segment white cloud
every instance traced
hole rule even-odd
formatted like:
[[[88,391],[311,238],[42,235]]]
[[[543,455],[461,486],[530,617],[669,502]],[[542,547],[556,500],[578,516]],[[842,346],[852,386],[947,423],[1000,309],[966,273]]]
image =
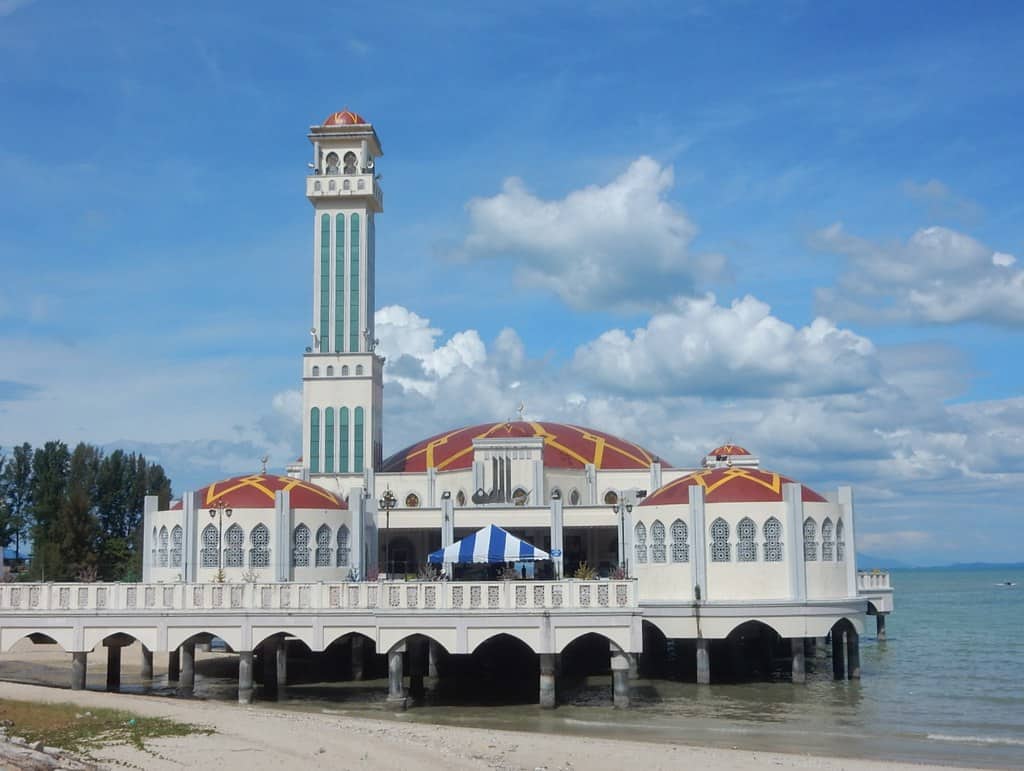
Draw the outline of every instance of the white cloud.
[[[816,233],[814,243],[824,250],[844,255],[848,261],[847,271],[841,275],[835,287],[817,291],[818,310],[832,317],[874,322],[903,321],[934,323],[953,323],[972,320],[996,324],[1015,325],[1024,324],[1024,270],[1014,268],[1016,260],[1012,255],[994,251],[968,235],[941,226],[918,230],[904,243],[877,243],[848,234],[839,223]]]
[[[488,198],[474,198],[467,205],[472,227],[458,254],[467,259],[506,257],[515,260],[519,282],[552,291],[573,308],[637,307],[680,294],[691,294],[698,284],[721,273],[725,259],[715,255],[694,255],[689,248],[698,228],[666,197],[674,183],[674,171],[645,156],[633,162],[623,174],[604,186],[593,185],[571,192],[560,200],[544,200],[531,193],[520,178],[506,179],[501,194]]]
[[[908,197],[925,205],[929,215],[934,220],[951,218],[969,221],[977,220],[981,214],[981,208],[977,203],[966,198],[955,194],[946,184],[935,178],[922,183],[911,180],[905,181],[903,185],[904,192]]]

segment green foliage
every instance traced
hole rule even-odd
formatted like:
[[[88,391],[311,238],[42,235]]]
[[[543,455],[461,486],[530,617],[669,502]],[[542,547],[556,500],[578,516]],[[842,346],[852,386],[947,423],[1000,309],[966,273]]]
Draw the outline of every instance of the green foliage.
[[[0,475],[0,505],[5,511],[13,531],[3,543],[9,543],[13,539],[16,560],[21,558],[22,543],[30,537],[29,530],[31,518],[33,452],[30,444],[26,443],[13,448],[11,455],[7,458]]]
[[[579,565],[574,573],[574,578],[582,580],[594,580],[598,577],[596,569],[588,565],[586,561],[582,561]]]

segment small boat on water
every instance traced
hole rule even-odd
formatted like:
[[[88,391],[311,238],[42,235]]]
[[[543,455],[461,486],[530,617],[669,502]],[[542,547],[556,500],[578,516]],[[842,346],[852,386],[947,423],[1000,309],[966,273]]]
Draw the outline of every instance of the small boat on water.
[[[999,583],[995,584],[997,586],[1009,588],[1016,587],[1016,582],[1012,581],[1004,581]]]

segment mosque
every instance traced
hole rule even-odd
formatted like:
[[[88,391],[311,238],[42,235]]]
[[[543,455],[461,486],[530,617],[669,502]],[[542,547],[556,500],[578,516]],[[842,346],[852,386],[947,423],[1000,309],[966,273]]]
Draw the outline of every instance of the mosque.
[[[802,641],[822,638],[842,623],[850,641],[863,629],[868,603],[859,595],[854,542],[854,502],[850,487],[823,494],[765,467],[754,453],[733,443],[717,447],[689,467],[676,465],[633,442],[593,428],[522,418],[451,428],[383,457],[383,383],[386,361],[378,352],[374,329],[377,218],[385,207],[377,165],[384,151],[374,126],[358,114],[343,109],[309,130],[312,154],[304,191],[313,208],[312,312],[309,344],[302,358],[302,457],[280,476],[264,472],[213,482],[161,511],[151,502],[145,514],[144,582],[359,582],[426,578],[428,554],[492,524],[551,556],[547,560],[478,567],[444,564],[448,578],[495,578],[495,569],[519,579],[635,579],[637,601],[645,623],[666,640],[724,639],[744,624],[765,622],[781,637]]]

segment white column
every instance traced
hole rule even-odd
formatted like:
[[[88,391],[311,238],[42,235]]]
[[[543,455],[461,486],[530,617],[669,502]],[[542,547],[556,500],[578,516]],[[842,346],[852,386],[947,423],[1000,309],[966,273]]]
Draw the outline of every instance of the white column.
[[[441,545],[442,549],[454,543],[454,501],[450,496],[441,500]],[[443,564],[444,573],[451,578],[452,574],[453,564],[447,562]]]
[[[704,488],[699,485],[691,485],[688,490],[690,511],[692,520],[691,537],[691,555],[692,573],[694,586],[700,586],[702,600],[709,600],[709,592],[707,584],[707,549],[706,545],[707,533],[705,518],[705,505],[703,492]]]
[[[806,564],[804,560],[802,486],[795,483],[785,483],[783,487],[783,498],[786,508],[786,527],[789,536],[784,535],[784,557],[788,567],[790,596],[794,601],[801,602],[806,601]]]
[[[471,495],[484,486],[485,474],[485,468],[484,461],[474,459],[472,466],[472,473],[473,487],[469,494]]]
[[[147,583],[151,582],[151,572],[153,559],[152,555],[155,545],[152,540],[153,514],[159,509],[158,497],[147,495],[144,499],[143,526],[143,561],[142,582]]]
[[[538,459],[532,461],[532,489],[529,504],[536,506],[542,506],[544,502],[545,491],[544,489],[543,466],[543,461]]]
[[[585,465],[585,477],[587,485],[586,494],[587,505],[597,505],[598,501],[597,479],[596,474],[596,468],[594,464],[589,463]]]
[[[550,500],[550,525],[551,553],[555,568],[555,577],[560,579],[563,575],[564,554],[563,535],[563,500],[559,498]]]
[[[183,531],[183,576],[186,582],[195,582],[197,578],[197,567],[199,563],[199,547],[200,515],[198,495],[190,491],[185,493],[182,498],[182,513],[181,524]]]
[[[844,536],[845,548],[844,557],[846,565],[848,596],[852,598],[857,597],[858,593],[857,584],[857,574],[854,507],[852,487],[847,486],[838,487],[838,498],[844,524]]]
[[[650,475],[649,492],[652,493],[662,486],[662,468],[660,462],[652,462],[650,466]]]
[[[432,508],[437,505],[436,483],[437,475],[435,466],[427,469],[427,499],[425,503],[426,506]],[[368,487],[368,489],[373,489],[372,487]]]
[[[361,581],[365,580],[367,573],[367,562],[365,552],[366,544],[365,521],[365,501],[362,487],[352,487],[349,492],[348,504],[352,519],[351,546],[351,563]]]
[[[270,546],[272,550],[272,565],[274,581],[285,582],[289,580],[291,563],[290,554],[291,527],[290,506],[290,493],[286,491],[276,491],[275,496],[274,518],[271,524],[272,536]]]

